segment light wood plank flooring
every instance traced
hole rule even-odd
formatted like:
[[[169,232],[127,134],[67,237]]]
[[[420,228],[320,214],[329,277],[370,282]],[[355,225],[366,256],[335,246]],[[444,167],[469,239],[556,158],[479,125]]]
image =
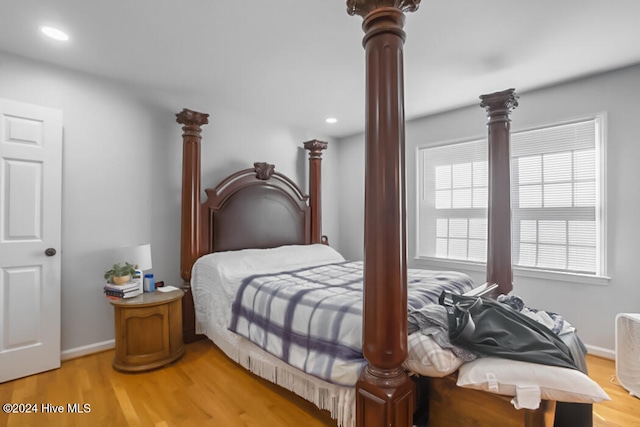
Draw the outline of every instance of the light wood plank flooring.
[[[589,376],[601,386],[611,398],[611,401],[598,403],[594,405],[594,414],[593,418],[595,427],[640,427],[640,399],[632,396],[625,389],[619,385],[615,376],[615,361],[587,355],[587,361],[589,372]]]
[[[26,414],[0,414],[0,426],[219,426],[266,427],[277,426],[308,427],[335,426],[328,413],[284,390],[258,378],[234,364],[207,339],[188,345],[185,357],[172,365],[148,373],[125,374],[112,370],[111,363],[115,352],[109,351],[65,362],[60,369],[5,383],[0,385],[0,403],[37,404],[38,413]],[[589,356],[588,360],[591,377],[603,386],[613,401],[594,405],[594,426],[599,427],[640,427],[640,399],[632,397],[623,389],[610,381],[616,370],[612,361]],[[42,413],[42,404],[63,405],[64,413]],[[88,404],[90,412],[68,414],[68,405],[78,403],[81,410],[83,404]]]

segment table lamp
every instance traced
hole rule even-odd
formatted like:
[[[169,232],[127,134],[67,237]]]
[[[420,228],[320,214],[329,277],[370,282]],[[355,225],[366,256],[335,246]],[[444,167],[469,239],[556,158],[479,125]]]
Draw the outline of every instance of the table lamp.
[[[143,285],[144,271],[152,269],[152,261],[150,244],[144,244],[140,245],[134,246],[124,248],[122,254],[126,262],[128,262],[133,265],[136,270],[136,274],[132,281],[139,283],[141,292],[143,289]]]

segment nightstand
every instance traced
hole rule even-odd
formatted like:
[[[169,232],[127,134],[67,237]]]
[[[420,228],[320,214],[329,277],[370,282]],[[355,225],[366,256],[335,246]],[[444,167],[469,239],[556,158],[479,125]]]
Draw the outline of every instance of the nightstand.
[[[115,321],[115,355],[112,366],[119,371],[136,372],[157,368],[179,359],[185,352],[182,327],[182,307],[181,303],[184,293],[180,288],[169,292],[154,291],[131,298],[110,301],[114,307]]]

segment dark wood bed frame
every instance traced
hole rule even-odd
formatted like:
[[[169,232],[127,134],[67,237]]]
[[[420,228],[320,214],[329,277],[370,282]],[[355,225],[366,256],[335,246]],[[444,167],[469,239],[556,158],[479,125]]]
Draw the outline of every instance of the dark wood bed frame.
[[[362,16],[366,57],[366,141],[364,285],[363,352],[368,362],[356,386],[357,427],[394,426],[411,426],[415,403],[415,386],[401,366],[407,355],[406,228],[403,57],[405,11],[416,11],[421,0],[347,0],[348,14]],[[193,302],[189,287],[192,265],[202,255],[215,251],[324,242],[321,231],[321,163],[325,142],[314,140],[303,143],[309,154],[309,197],[292,181],[274,170],[273,165],[260,163],[230,176],[214,188],[206,190],[207,200],[201,204],[200,142],[202,126],[208,123],[208,115],[186,109],[176,115],[178,123],[183,125],[183,153],[181,272],[186,293],[183,303],[184,336],[187,342],[196,340]],[[517,105],[517,97],[513,89],[480,97],[488,116],[489,195],[487,284],[498,284],[497,294],[506,294],[512,290],[510,178],[510,113]],[[431,380],[429,403],[431,426],[506,425],[531,426],[549,426],[553,424],[554,402],[543,401],[539,410],[515,410],[507,397],[456,387],[454,376]]]
[[[273,164],[256,162],[253,167],[236,172],[222,181],[214,188],[206,188],[207,201],[201,203],[201,152],[200,147],[202,126],[208,123],[208,114],[186,109],[176,115],[178,123],[183,124],[183,156],[181,234],[181,276],[183,280],[182,289],[186,292],[183,301],[183,334],[185,342],[192,342],[204,337],[196,335],[194,303],[190,288],[191,270],[196,260],[204,254],[215,252],[251,248],[271,248],[284,245],[301,244],[327,243],[327,238],[321,234],[321,171],[322,151],[327,148],[327,142],[311,140],[304,143],[304,147],[309,151],[309,196],[291,179],[276,171]]]

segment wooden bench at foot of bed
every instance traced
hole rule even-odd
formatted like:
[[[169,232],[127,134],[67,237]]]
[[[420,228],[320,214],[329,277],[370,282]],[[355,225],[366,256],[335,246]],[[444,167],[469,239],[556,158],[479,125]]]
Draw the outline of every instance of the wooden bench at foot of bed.
[[[457,375],[453,374],[442,378],[431,378],[429,393],[429,427],[461,427],[484,426],[517,427],[553,427],[556,401],[542,400],[539,408],[535,410],[523,409],[517,410],[510,402],[513,398],[478,390],[462,388],[456,385]]]

